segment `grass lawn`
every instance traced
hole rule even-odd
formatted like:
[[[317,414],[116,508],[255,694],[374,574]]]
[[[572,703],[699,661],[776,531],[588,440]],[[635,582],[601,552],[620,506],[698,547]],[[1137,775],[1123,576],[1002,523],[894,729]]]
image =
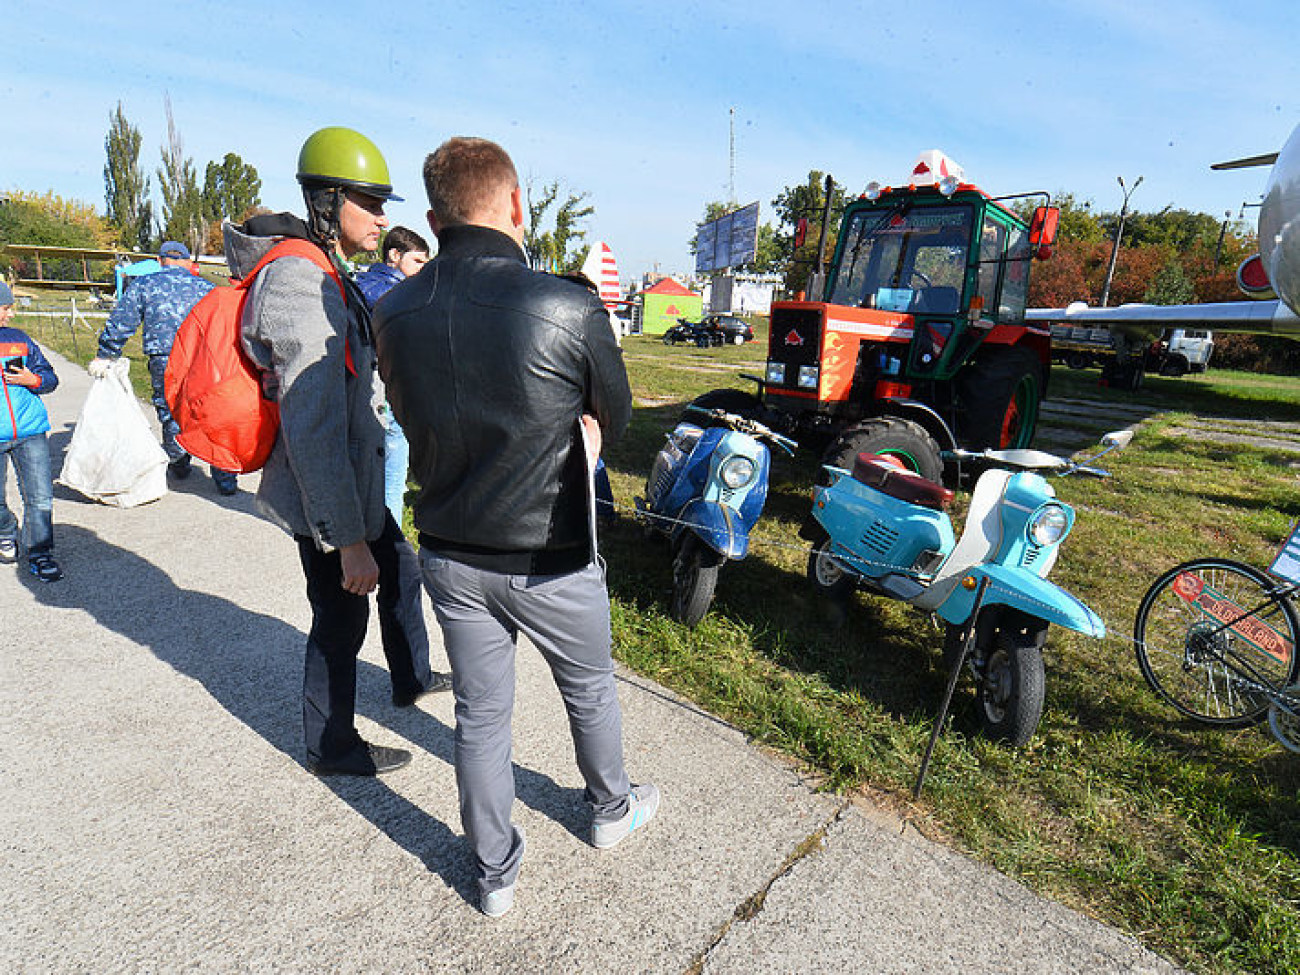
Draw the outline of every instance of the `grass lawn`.
[[[645,544],[637,527],[624,518],[602,543],[609,561],[617,652],[626,663],[700,703],[810,767],[832,789],[890,803],[923,828],[1041,891],[1133,933],[1150,946],[1200,972],[1300,972],[1300,757],[1281,749],[1264,727],[1226,733],[1194,725],[1162,705],[1141,679],[1130,644],[1133,615],[1144,590],[1162,570],[1193,556],[1223,555],[1266,566],[1300,514],[1300,454],[1195,436],[1202,429],[1234,429],[1233,418],[1300,434],[1300,383],[1291,378],[1222,372],[1178,379],[1151,378],[1138,395],[1099,389],[1096,369],[1075,373],[1057,366],[1050,381],[1052,401],[1100,400],[1133,409],[1144,419],[1130,448],[1103,461],[1113,479],[1053,482],[1080,516],[1052,578],[1100,612],[1111,633],[1101,642],[1055,628],[1049,634],[1047,704],[1040,732],[1026,749],[1014,750],[976,737],[972,687],[960,683],[952,723],[940,741],[920,804],[909,795],[946,680],[938,659],[943,634],[926,616],[898,603],[859,594],[838,626],[804,577],[807,547],[797,536],[815,471],[813,458],[775,456],[772,489],[750,558],[723,568],[714,609],[694,632],[667,619],[670,556],[666,545]],[[762,372],[766,335],[750,346],[709,350],[663,346],[656,338],[630,337],[624,347],[637,405],[629,434],[606,453],[617,498],[624,505],[641,492],[652,457],[688,399],[716,386],[752,389],[738,374]],[[1087,443],[1127,421],[1098,417],[1079,407],[1064,418],[1054,410],[1042,421],[1052,434]]]
[[[1300,967],[1300,757],[1283,750],[1262,727],[1224,733],[1194,725],[1160,703],[1140,678],[1129,640],[1136,604],[1155,576],[1185,558],[1221,554],[1264,567],[1300,515],[1300,454],[1202,434],[1234,432],[1240,420],[1300,441],[1300,381],[1220,371],[1177,379],[1150,377],[1139,394],[1099,390],[1096,370],[1075,373],[1057,366],[1050,381],[1054,403],[1102,399],[1143,417],[1131,447],[1105,461],[1113,479],[1055,481],[1059,493],[1079,514],[1052,578],[1100,612],[1111,633],[1100,642],[1054,628],[1049,635],[1047,701],[1041,729],[1028,747],[1016,751],[977,737],[969,683],[959,685],[951,726],[942,735],[920,803],[909,795],[946,678],[938,663],[942,634],[929,618],[901,604],[858,594],[842,622],[833,620],[804,577],[807,547],[797,536],[816,467],[812,456],[774,456],[770,496],[748,560],[723,567],[713,610],[691,631],[668,620],[669,552],[625,517],[602,538],[609,569],[616,653],[628,665],[689,697],[806,766],[832,790],[890,804],[924,829],[1048,895],[1116,925],[1195,971],[1294,974]],[[760,321],[758,342],[736,348],[665,347],[656,337],[629,337],[623,347],[637,403],[630,431],[606,455],[617,501],[629,510],[664,435],[693,396],[716,387],[754,388],[739,373],[761,373],[767,329]],[[1100,417],[1087,405],[1044,415],[1044,445],[1087,442],[1127,421]],[[18,318],[42,342],[84,363],[94,353],[91,337],[55,323],[39,327]]]

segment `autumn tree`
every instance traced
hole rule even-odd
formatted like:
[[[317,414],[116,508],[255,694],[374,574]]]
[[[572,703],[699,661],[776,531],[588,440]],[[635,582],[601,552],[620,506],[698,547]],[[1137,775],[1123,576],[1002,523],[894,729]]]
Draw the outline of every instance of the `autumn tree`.
[[[110,128],[105,140],[106,162],[103,173],[105,182],[107,219],[115,230],[119,242],[125,247],[150,250],[153,218],[149,178],[141,170],[139,160],[142,138],[139,129],[129,123],[120,101],[110,117]]]
[[[97,213],[92,205],[58,196],[51,191],[43,194],[16,190],[6,192],[0,199],[0,244],[15,243],[65,247],[97,249],[112,246],[115,229]],[[42,258],[43,277],[55,279],[82,278],[81,264],[75,261]],[[13,270],[18,277],[34,277],[36,273],[35,261],[29,257],[0,254],[0,271]],[[91,265],[90,272],[97,280],[110,265],[106,261]]]
[[[206,235],[203,195],[199,187],[193,161],[185,155],[182,141],[175,124],[169,95],[165,100],[165,111],[167,123],[167,142],[162,149],[162,165],[157,172],[163,199],[162,214],[162,237],[166,240],[176,240],[184,243],[195,253],[200,251]]]

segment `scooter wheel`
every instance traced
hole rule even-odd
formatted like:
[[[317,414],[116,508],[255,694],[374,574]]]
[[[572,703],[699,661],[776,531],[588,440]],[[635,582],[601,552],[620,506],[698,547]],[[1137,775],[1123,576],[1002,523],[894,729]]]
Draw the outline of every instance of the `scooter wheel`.
[[[669,615],[675,620],[689,627],[695,627],[708,612],[712,602],[720,567],[724,559],[689,532],[683,538],[677,550],[673,564],[673,591]]]
[[[846,570],[831,556],[831,539],[824,535],[812,548],[808,559],[807,572],[808,577],[817,591],[831,599],[838,601],[846,601],[856,588],[858,578]]]

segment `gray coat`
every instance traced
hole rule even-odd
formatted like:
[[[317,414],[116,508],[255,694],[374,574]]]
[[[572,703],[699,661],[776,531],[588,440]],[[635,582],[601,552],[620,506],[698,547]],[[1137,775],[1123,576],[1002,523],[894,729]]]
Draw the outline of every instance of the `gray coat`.
[[[280,404],[281,427],[275,446],[263,470],[257,497],[259,510],[290,533],[312,537],[322,552],[378,537],[384,527],[384,432],[378,414],[383,395],[376,380],[374,347],[369,337],[368,315],[354,286],[347,282],[352,300],[345,302],[336,283],[311,261],[286,256],[263,268],[250,289],[242,321],[244,348],[263,371]],[[232,268],[247,267],[275,244],[274,237],[250,237],[227,225],[227,249]],[[345,347],[350,350],[354,373],[345,367]]]

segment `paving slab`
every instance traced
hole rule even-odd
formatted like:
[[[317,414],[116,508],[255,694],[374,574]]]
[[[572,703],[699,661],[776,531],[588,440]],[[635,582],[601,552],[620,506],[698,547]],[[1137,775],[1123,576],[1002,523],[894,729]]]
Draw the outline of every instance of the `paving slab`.
[[[0,969],[6,972],[271,971],[392,972],[677,972],[890,970],[873,963],[846,962],[870,935],[899,945],[928,931],[955,965],[981,972],[1000,944],[1063,945],[1093,971],[1119,971],[1159,961],[1108,928],[1033,896],[1015,883],[944,849],[873,825],[726,724],[645,679],[619,671],[628,767],[635,781],[655,781],[665,796],[659,818],[611,852],[586,844],[589,825],[562,707],[539,655],[521,645],[515,724],[516,820],[529,834],[515,911],[495,922],[475,911],[472,871],[459,823],[451,755],[454,718],[450,696],[426,697],[416,709],[394,710],[376,632],[368,639],[360,662],[358,708],[361,733],[378,743],[404,745],[417,753],[410,767],[376,780],[317,779],[301,767],[301,654],[309,617],[294,544],[253,512],[250,476],[235,498],[223,498],[198,468],[159,502],[128,510],[105,507],[56,488],[57,554],[68,575],[59,583],[43,585],[18,567],[0,566],[0,846]],[[90,381],[82,370],[51,354],[63,384],[49,399],[57,467]],[[736,912],[766,890],[765,906],[753,921],[735,922]],[[980,919],[959,930],[943,924],[954,913]],[[819,896],[823,876],[835,883],[836,898]],[[823,832],[827,843],[797,858]]]

